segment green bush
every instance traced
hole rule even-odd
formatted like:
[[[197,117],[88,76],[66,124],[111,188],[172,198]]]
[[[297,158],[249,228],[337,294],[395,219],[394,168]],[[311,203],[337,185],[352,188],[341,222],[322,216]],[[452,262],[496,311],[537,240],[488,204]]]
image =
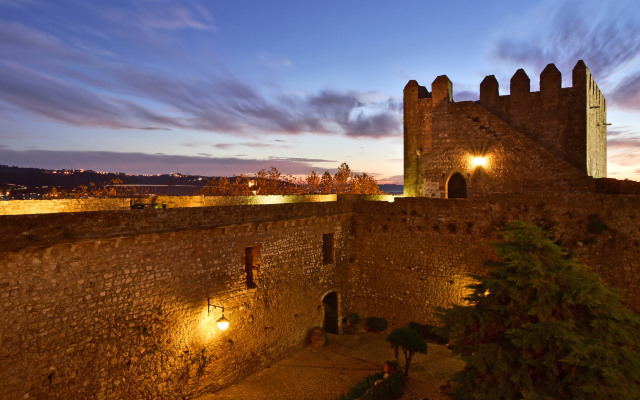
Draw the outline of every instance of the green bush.
[[[371,387],[372,387],[377,380],[382,379],[382,373],[376,373],[365,378],[352,387],[347,393],[342,395],[338,400],[353,400],[358,399]]]
[[[391,400],[400,398],[402,394],[403,375],[401,371],[399,370],[389,375],[387,379],[384,379],[376,385],[373,386],[362,395],[359,400]]]
[[[429,325],[425,325],[414,322],[409,322],[409,328],[410,328],[418,332],[418,333],[423,339],[435,342],[439,344],[444,345],[449,342],[449,336],[446,328]]]
[[[356,324],[359,323],[360,319],[359,314],[357,313],[351,313],[348,315],[352,323]]]
[[[381,332],[387,329],[388,327],[388,323],[386,319],[385,318],[375,317],[368,317],[366,320],[367,327],[372,331],[377,332]]]
[[[545,231],[520,221],[512,221],[503,231],[503,242],[492,245],[500,260],[487,263],[491,268],[486,276],[474,276],[478,283],[468,286],[473,291],[466,299],[470,304],[439,311],[441,320],[450,330],[454,354],[461,355],[466,364],[464,370],[453,375],[455,399],[640,399],[640,342],[637,338],[640,331],[640,317],[622,306],[618,293],[606,287],[597,276],[566,256],[566,252],[554,243]]]
[[[383,379],[383,375],[379,373],[368,376],[350,389],[348,393],[342,395],[338,400],[391,400],[398,399],[402,394],[403,373],[399,370],[389,375],[387,379]],[[375,382],[380,380],[376,386]]]

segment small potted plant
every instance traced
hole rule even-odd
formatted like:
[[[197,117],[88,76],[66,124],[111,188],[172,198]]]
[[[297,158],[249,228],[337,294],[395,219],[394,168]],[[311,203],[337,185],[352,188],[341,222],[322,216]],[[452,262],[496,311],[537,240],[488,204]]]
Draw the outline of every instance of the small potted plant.
[[[389,360],[384,363],[384,365],[383,369],[384,373],[383,377],[385,380],[388,376],[397,371],[398,367],[398,362]]]
[[[357,332],[360,322],[360,318],[358,314],[356,313],[350,313],[346,318],[344,330],[347,333],[353,334]]]

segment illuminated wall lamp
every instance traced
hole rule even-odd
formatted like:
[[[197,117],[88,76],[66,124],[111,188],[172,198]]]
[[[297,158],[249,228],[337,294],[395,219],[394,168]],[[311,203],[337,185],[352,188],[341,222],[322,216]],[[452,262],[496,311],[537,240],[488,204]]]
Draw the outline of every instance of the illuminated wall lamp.
[[[487,162],[486,157],[475,157],[472,159],[472,163],[474,167],[485,167]]]
[[[218,328],[221,330],[226,330],[229,326],[229,320],[224,317],[224,306],[214,305],[210,303],[210,299],[208,299],[208,315],[211,316],[212,309],[219,308],[223,309],[222,310],[222,317],[219,319],[217,321]]]

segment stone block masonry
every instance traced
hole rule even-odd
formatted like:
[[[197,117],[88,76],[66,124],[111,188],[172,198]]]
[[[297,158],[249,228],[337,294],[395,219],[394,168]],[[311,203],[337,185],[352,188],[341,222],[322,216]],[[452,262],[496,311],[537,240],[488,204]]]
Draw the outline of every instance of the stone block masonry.
[[[356,239],[351,246],[351,272],[347,308],[362,315],[386,316],[392,326],[404,325],[412,321],[433,324],[437,323],[434,308],[463,303],[470,280],[468,274],[482,274],[486,272],[484,261],[494,258],[490,243],[499,241],[499,230],[508,220],[520,219],[551,231],[559,243],[569,249],[569,255],[599,274],[607,284],[623,290],[623,298],[630,309],[640,312],[640,195],[619,196],[584,193],[531,193],[497,196],[484,196],[469,200],[412,198],[398,199],[393,203],[356,203],[354,210],[354,235]]]
[[[223,387],[279,359],[304,342],[309,328],[322,324],[322,295],[329,291],[342,292],[347,268],[348,242],[351,214],[342,212],[341,205],[334,203],[329,205],[315,204],[300,209],[295,206],[227,207],[208,210],[148,210],[156,213],[140,214],[135,211],[35,216],[28,218],[40,238],[63,218],[65,225],[77,232],[74,237],[49,235],[47,241],[3,251],[0,260],[1,333],[0,362],[0,397],[4,399],[81,398],[127,399],[182,398]],[[247,288],[244,260],[245,248],[260,246],[260,266],[254,278],[257,288]],[[231,324],[227,331],[219,331],[214,323],[220,316],[220,309],[214,309],[211,318],[207,314],[207,297],[215,304],[222,305]],[[334,263],[324,263],[321,239],[325,233],[334,233]]]
[[[640,311],[640,195],[606,195],[594,193],[522,192],[509,195],[488,195],[465,199],[403,198],[393,202],[359,201],[137,210],[0,216],[0,368],[0,399],[82,398],[113,399],[187,398],[222,388],[279,359],[303,345],[310,327],[323,324],[323,298],[327,293],[338,292],[338,320],[350,313],[388,318],[391,328],[411,322],[435,323],[434,307],[463,303],[470,273],[485,273],[483,261],[493,257],[489,243],[497,240],[500,227],[510,219],[521,219],[549,229],[576,259],[590,266],[609,284],[624,290],[626,302],[636,312]],[[214,323],[221,315],[219,308],[208,317],[207,301],[223,306],[231,327],[223,332]],[[254,286],[248,284],[245,256],[248,248],[258,249],[251,264]],[[327,256],[327,246],[333,243],[333,255]]]
[[[572,87],[561,88],[561,74],[553,64],[549,64],[540,74],[540,92],[530,92],[530,79],[522,68],[512,76],[509,95],[500,96],[495,75],[487,76],[480,85],[480,100],[476,102],[466,101],[454,103],[452,99],[452,83],[446,75],[438,76],[431,85],[432,93],[412,79],[404,88],[404,190],[407,197],[470,197],[492,193],[507,193],[536,190],[553,191],[595,191],[595,179],[606,178],[606,102],[584,62],[579,60],[572,72]],[[484,159],[482,168],[473,162],[478,158]],[[454,191],[449,194],[449,186],[453,177]]]

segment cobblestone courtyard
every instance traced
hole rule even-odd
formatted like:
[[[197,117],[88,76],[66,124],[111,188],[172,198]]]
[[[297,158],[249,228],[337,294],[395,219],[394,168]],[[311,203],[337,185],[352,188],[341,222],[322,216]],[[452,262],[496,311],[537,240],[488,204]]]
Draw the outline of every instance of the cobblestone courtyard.
[[[301,350],[238,383],[228,387],[218,392],[201,396],[199,400],[334,400],[363,378],[375,372],[381,372],[384,361],[394,358],[393,350],[385,340],[386,334],[362,332],[356,335],[329,335],[329,343],[323,347],[318,349],[308,347]],[[440,386],[455,372],[463,368],[463,362],[451,356],[450,352],[445,346],[429,343],[427,355],[417,354],[413,359],[408,377],[405,381],[402,400],[421,400],[426,397],[430,400],[449,399],[440,391]],[[403,365],[403,355],[399,361]]]

